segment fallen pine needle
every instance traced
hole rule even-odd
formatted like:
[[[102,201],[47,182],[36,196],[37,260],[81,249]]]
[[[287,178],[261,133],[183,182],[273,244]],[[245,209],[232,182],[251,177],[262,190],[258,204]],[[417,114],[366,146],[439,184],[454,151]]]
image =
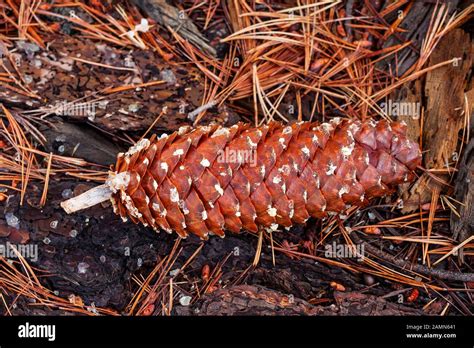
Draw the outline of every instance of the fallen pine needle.
[[[49,155],[47,168],[46,173],[45,182],[43,191],[40,202],[40,206],[44,206],[46,202],[47,195],[49,184],[49,180],[50,176],[53,154],[52,151]]]

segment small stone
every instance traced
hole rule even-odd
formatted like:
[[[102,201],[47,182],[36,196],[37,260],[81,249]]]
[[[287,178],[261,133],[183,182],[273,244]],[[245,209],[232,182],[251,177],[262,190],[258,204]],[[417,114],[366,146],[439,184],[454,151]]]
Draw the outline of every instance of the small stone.
[[[102,263],[105,263],[106,261],[106,256],[102,255],[101,254],[100,258],[99,258]]]
[[[183,306],[189,306],[190,303],[192,298],[190,297],[192,296],[182,296],[179,300],[180,304]]]
[[[73,197],[73,191],[70,189],[66,189],[62,191],[62,198],[64,199],[68,199]]]
[[[373,276],[369,274],[364,274],[363,277],[364,283],[369,286],[373,285],[375,282],[375,280]]]
[[[47,237],[46,236],[43,240],[43,243],[47,245],[51,243],[51,240]]]
[[[8,225],[9,226],[14,228],[19,229],[20,226],[18,217],[16,217],[13,213],[9,212],[5,214],[5,218]]]
[[[180,269],[173,269],[175,270],[171,270],[169,273],[170,276],[174,277],[179,273]]]
[[[160,76],[161,80],[162,80],[169,84],[176,84],[177,82],[176,76],[175,75],[173,71],[169,69],[165,69],[160,72]]]
[[[90,266],[88,266],[90,265],[84,262],[80,262],[77,267],[78,269],[78,273],[81,274],[85,274]]]
[[[50,222],[50,226],[52,229],[56,229],[58,225],[58,220],[54,220]]]
[[[129,111],[135,113],[139,111],[141,107],[138,103],[133,103],[129,105],[128,108]]]
[[[137,266],[140,267],[143,265],[143,261],[142,258],[138,258],[137,262]]]
[[[124,60],[124,63],[125,67],[131,68],[135,68],[136,66],[135,62],[134,62],[132,57],[131,56],[127,56]]]
[[[74,229],[70,231],[69,235],[73,238],[74,238],[78,235],[78,231]]]
[[[29,55],[30,55],[39,51],[40,49],[41,48],[37,45],[36,44],[24,41],[17,41],[16,43],[16,47],[25,52]]]
[[[26,84],[29,84],[33,82],[33,79],[31,75],[26,75],[25,73],[24,77],[24,81],[25,79]]]

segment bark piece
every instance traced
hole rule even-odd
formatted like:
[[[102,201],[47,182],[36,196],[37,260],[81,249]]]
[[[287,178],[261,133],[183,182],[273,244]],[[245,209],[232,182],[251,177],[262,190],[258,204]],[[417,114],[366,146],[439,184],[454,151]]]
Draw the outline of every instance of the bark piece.
[[[410,84],[402,86],[401,88],[393,92],[390,98],[395,102],[400,103],[406,103],[413,106],[413,108],[404,110],[401,108],[404,113],[416,111],[416,113],[407,114],[401,113],[394,115],[391,115],[389,110],[389,116],[394,116],[399,121],[404,121],[407,125],[407,136],[414,141],[419,142],[420,134],[420,122],[422,110],[423,96],[423,85],[419,79]]]
[[[334,296],[339,307],[338,315],[370,316],[391,316],[414,315],[420,316],[425,314],[423,311],[405,306],[389,302],[380,297],[353,292],[349,293],[339,292],[335,292]]]
[[[201,315],[322,315],[332,316],[337,315],[361,315],[365,316],[390,315],[425,315],[422,311],[405,306],[391,303],[379,297],[352,292],[348,293],[335,292],[334,297],[336,301],[336,305],[320,306],[313,305],[290,294],[286,294],[259,286],[240,285],[218,290],[203,296],[194,307],[194,314]],[[180,314],[187,314],[182,307],[175,310]]]
[[[461,243],[462,242],[474,234],[474,151],[474,138],[471,138],[464,151],[464,153],[459,163],[459,172],[457,173],[454,197],[457,201],[463,203],[458,207],[459,216],[451,212],[451,229],[453,234],[453,238],[457,240]],[[474,115],[471,116],[471,135],[474,129],[472,122],[474,119]],[[464,256],[461,248],[459,256],[463,262]]]
[[[424,90],[427,102],[425,112],[423,130],[423,149],[426,153],[423,158],[425,169],[446,169],[447,164],[452,162],[458,148],[459,133],[464,124],[463,106],[465,102],[464,93],[466,86],[466,78],[472,65],[471,45],[469,35],[460,29],[456,29],[446,35],[431,56],[429,66],[455,58],[460,58],[456,65],[448,65],[431,71],[427,74]],[[408,212],[418,208],[422,204],[430,202],[432,194],[431,189],[441,184],[429,179],[428,175],[422,175],[417,181],[405,198],[404,212]],[[452,42],[463,42],[466,44],[453,46]],[[445,181],[448,176],[438,175]]]
[[[165,1],[167,0],[132,0],[137,5],[146,13],[156,21],[166,27],[170,27],[182,36],[197,46],[202,50],[214,56],[217,54],[214,48],[208,44],[208,40],[199,32],[199,30],[183,11],[179,11],[176,7],[172,6]]]
[[[425,93],[427,98],[426,113],[423,136],[423,142],[429,150],[424,157],[424,163],[427,168],[443,168],[447,163],[452,161],[453,153],[457,150],[459,132],[464,124],[464,117],[462,112],[465,101],[464,96],[467,75],[472,66],[472,55],[469,34],[460,29],[456,29],[445,36],[437,50],[435,50],[430,58],[430,66],[454,58],[459,58],[457,65],[450,65],[430,71],[426,76]],[[464,43],[453,47],[453,42]]]
[[[65,122],[55,122],[53,127],[42,130],[42,134],[46,137],[47,141],[46,146],[47,152],[54,152],[64,156],[73,156],[84,159],[89,162],[105,165],[109,165],[114,163],[116,158],[116,153],[122,149],[110,141],[101,134],[91,129],[81,126]]]

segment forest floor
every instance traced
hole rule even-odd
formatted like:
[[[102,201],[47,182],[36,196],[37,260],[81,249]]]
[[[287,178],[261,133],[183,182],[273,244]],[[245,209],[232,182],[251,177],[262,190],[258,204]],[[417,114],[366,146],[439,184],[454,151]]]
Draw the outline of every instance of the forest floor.
[[[467,1],[452,1],[449,6],[428,1],[348,1],[334,4],[299,6],[288,1],[259,3],[206,1],[198,6],[192,1],[177,1],[171,5],[163,1],[31,1],[28,8],[10,0],[0,3],[0,248],[0,312],[4,315],[345,315],[472,315],[474,308],[474,228],[473,209],[474,151],[472,66],[474,46],[472,24],[465,23],[474,11]],[[286,123],[304,120],[323,121],[336,116],[351,118],[397,118],[407,122],[411,138],[423,147],[423,165],[417,170],[418,180],[362,209],[349,209],[346,215],[315,221],[270,235],[245,232],[202,241],[193,235],[181,241],[176,234],[162,233],[119,219],[108,202],[67,216],[59,203],[103,182],[118,153],[127,149],[144,134],[173,132],[183,125],[205,125],[211,122],[229,126],[241,121],[259,124],[275,119]],[[328,256],[327,248],[351,245],[361,249],[364,257]],[[392,114],[383,105],[408,105],[415,108]]]

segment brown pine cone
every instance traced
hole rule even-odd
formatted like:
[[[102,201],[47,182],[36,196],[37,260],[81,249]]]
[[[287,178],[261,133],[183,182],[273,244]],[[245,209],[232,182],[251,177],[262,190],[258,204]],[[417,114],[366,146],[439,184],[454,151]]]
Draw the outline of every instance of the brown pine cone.
[[[242,228],[256,233],[259,226],[275,230],[280,226],[289,227],[296,223],[305,223],[309,217],[321,218],[342,212],[351,205],[364,205],[369,199],[389,194],[396,185],[414,179],[412,171],[420,164],[421,156],[418,145],[406,137],[406,126],[402,123],[393,123],[369,121],[365,122],[334,119],[330,122],[321,124],[302,122],[287,126],[276,122],[256,128],[240,123],[229,128],[214,126],[193,128],[185,127],[170,135],[141,140],[126,153],[119,154],[114,172],[110,173],[108,184],[112,191],[114,210],[126,219],[169,232],[176,231],[182,238],[192,233],[206,239],[209,233],[224,236],[224,230],[239,232]]]

